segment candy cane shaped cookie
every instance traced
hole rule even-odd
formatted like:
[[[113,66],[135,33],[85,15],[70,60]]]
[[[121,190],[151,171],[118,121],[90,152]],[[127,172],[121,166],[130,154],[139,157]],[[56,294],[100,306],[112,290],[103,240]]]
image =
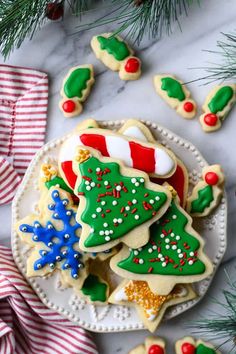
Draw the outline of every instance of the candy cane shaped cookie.
[[[193,189],[192,194],[188,197],[187,202],[187,210],[190,215],[197,217],[202,217],[210,214],[210,213],[219,203],[223,193],[223,186],[225,177],[221,168],[219,164],[205,167],[202,171],[202,180],[199,181]]]
[[[72,163],[78,146],[83,146],[91,147],[99,151],[103,156],[115,158],[120,160],[127,166],[140,170],[157,177],[166,177],[170,176],[175,172],[176,166],[176,160],[173,153],[159,144],[144,142],[130,137],[126,137],[118,133],[104,129],[91,129],[79,131],[68,138],[62,146],[59,155],[59,169],[63,177],[70,188],[74,188],[77,177],[72,167]]]
[[[176,110],[178,114],[187,119],[193,119],[196,114],[196,103],[191,98],[190,92],[183,83],[182,81],[171,75],[164,74],[162,75],[155,75],[154,80],[154,84],[156,91],[170,106]]]
[[[204,112],[199,118],[202,128],[206,132],[212,132],[217,130],[221,128],[222,123],[235,103],[236,101],[236,87],[235,83],[230,85],[223,85],[215,86],[210,92],[206,98],[205,102],[202,108]]]
[[[119,75],[120,79],[125,80],[135,80],[139,78],[141,74],[141,61],[137,57],[133,56],[134,52],[127,44],[123,39],[118,36],[111,33],[105,33],[100,35],[94,36],[91,41],[91,46],[97,58],[103,62],[107,67],[114,71],[119,71]]]
[[[71,68],[64,80],[61,91],[61,96],[63,97],[59,104],[59,107],[63,113],[65,117],[73,117],[80,114],[83,108],[81,103],[85,101],[89,94],[92,86],[94,82],[94,74],[92,65],[82,65]]]

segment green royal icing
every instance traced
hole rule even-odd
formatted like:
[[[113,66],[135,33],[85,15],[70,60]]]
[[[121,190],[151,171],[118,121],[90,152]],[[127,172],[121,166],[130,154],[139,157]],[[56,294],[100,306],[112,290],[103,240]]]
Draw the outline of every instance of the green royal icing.
[[[204,263],[198,258],[197,253],[201,243],[192,235],[186,231],[188,220],[185,215],[180,211],[184,209],[177,206],[173,200],[171,205],[163,217],[156,223],[150,227],[150,240],[144,247],[135,250],[131,249],[129,257],[119,262],[117,266],[135,274],[147,274],[170,275],[194,275],[204,273],[205,269]]]
[[[211,100],[208,105],[209,108],[211,112],[215,114],[223,110],[227,105],[232,98],[234,93],[233,89],[229,86],[225,86],[221,88],[220,88]]]
[[[185,100],[186,97],[184,92],[182,86],[177,80],[170,77],[166,77],[161,79],[162,84],[161,87],[162,90],[167,91],[167,95],[171,98],[175,98],[181,101]]]
[[[191,213],[203,213],[206,208],[210,207],[211,204],[214,199],[213,192],[213,187],[210,185],[206,185],[204,188],[198,191],[198,198],[192,201],[191,206]]]
[[[57,185],[62,189],[70,193],[70,194],[74,194],[73,190],[69,188],[62,178],[58,176],[56,176],[56,177],[52,179],[49,181],[45,182],[45,184],[47,188],[48,189],[49,189],[53,186],[57,186]]]
[[[107,284],[100,281],[98,276],[90,274],[86,279],[81,290],[83,294],[89,296],[91,301],[93,302],[96,301],[105,302],[107,299]]]
[[[196,354],[216,354],[216,351],[214,349],[204,346],[206,345],[200,344],[196,349]]]
[[[94,157],[91,157],[79,165],[80,173],[82,177],[82,181],[78,188],[78,193],[83,193],[86,199],[86,206],[81,216],[81,220],[91,226],[91,231],[85,242],[85,247],[94,247],[122,237],[132,230],[136,227],[153,218],[158,211],[167,201],[167,196],[165,192],[157,192],[145,188],[145,180],[141,177],[128,177],[120,175],[120,165],[114,162],[105,163]],[[148,203],[149,209],[147,209],[146,203]]]
[[[87,87],[87,83],[91,78],[91,70],[88,68],[78,68],[74,70],[73,70],[69,76],[65,83],[64,88],[65,95],[69,98],[78,97],[80,100],[83,96],[83,92]]]
[[[116,60],[121,61],[128,57],[130,55],[130,51],[128,47],[125,42],[120,40],[116,37],[114,36],[107,38],[102,36],[98,36],[97,38],[100,44],[101,49],[104,50],[105,50],[116,59]]]

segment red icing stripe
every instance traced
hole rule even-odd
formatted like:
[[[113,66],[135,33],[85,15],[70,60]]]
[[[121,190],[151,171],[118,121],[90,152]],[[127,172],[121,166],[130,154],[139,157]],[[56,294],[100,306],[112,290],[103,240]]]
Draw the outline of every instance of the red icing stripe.
[[[130,141],[129,143],[131,152],[131,156],[133,163],[133,168],[135,168],[144,171],[148,173],[153,173],[155,170],[155,152],[153,148],[146,147],[134,142]]]
[[[108,150],[107,152],[106,141],[105,136],[104,136],[97,134],[82,134],[80,137],[81,142],[86,146],[88,146],[100,151],[103,156],[110,156]]]
[[[177,192],[180,199],[180,205],[183,206],[184,200],[184,195],[185,181],[185,177],[184,172],[181,166],[179,165],[178,164],[175,172],[171,177],[163,179],[157,178],[151,178],[151,181],[158,184],[163,184],[164,182],[168,182],[176,191]]]
[[[72,161],[65,161],[61,163],[61,167],[66,177],[67,181],[68,182],[71,189],[74,189],[76,183],[77,177],[75,173],[73,172],[72,165]]]

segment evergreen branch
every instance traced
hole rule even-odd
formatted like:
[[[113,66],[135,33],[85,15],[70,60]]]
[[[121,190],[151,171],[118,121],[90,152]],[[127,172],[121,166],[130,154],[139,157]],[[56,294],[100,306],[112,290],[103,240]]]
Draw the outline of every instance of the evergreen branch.
[[[4,57],[6,58],[14,48],[19,48],[26,37],[32,38],[35,32],[42,24],[43,20],[45,16],[45,12],[46,6],[49,0],[39,0],[35,1],[27,0],[2,0],[0,4],[0,50]]]
[[[236,80],[236,32],[231,34],[223,33],[222,34],[224,38],[222,41],[217,41],[217,46],[220,50],[212,51],[205,51],[207,52],[215,54],[221,58],[220,63],[216,64],[211,64],[211,66],[200,68],[205,70],[209,74],[197,80],[204,80],[208,83],[216,81],[225,81],[231,79]]]
[[[212,311],[210,313],[210,318],[204,318],[192,324],[188,325],[191,329],[195,329],[193,333],[207,336],[211,341],[211,339],[222,340],[220,347],[226,344],[232,344],[231,349],[229,353],[231,353],[235,350],[236,346],[236,282],[232,282],[229,277],[227,273],[228,280],[227,285],[228,283],[229,290],[223,290],[224,302],[216,300],[213,301],[219,306],[219,314]]]
[[[99,27],[108,24],[117,23],[119,28],[115,31],[115,35],[127,30],[127,35],[139,44],[142,40],[144,35],[148,34],[149,37],[156,38],[160,38],[164,31],[169,35],[171,32],[171,27],[174,22],[178,22],[180,27],[179,17],[183,14],[187,15],[187,11],[193,0],[111,0],[114,7],[110,12],[94,21],[89,23],[77,26],[78,32],[87,29]]]

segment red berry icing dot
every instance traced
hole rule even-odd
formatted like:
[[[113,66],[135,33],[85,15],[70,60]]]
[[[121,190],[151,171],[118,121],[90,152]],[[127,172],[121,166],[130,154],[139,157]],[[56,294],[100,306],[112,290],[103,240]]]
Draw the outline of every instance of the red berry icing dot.
[[[134,73],[138,72],[140,65],[140,63],[138,59],[133,57],[128,59],[125,65],[125,71],[129,73]]]
[[[187,101],[184,105],[183,107],[185,111],[189,113],[193,111],[194,109],[194,104],[191,102]]]
[[[156,344],[155,344],[151,346],[148,351],[148,354],[164,354],[164,351],[162,347]]]
[[[76,105],[74,101],[72,100],[68,100],[64,102],[62,106],[64,112],[68,113],[72,113],[75,109]]]
[[[209,185],[216,185],[218,183],[219,179],[218,175],[214,172],[208,172],[207,174],[206,172],[205,179],[206,183]]]
[[[182,346],[182,354],[195,354],[195,346],[190,343],[183,343]]]
[[[206,125],[211,126],[215,126],[217,123],[218,119],[217,115],[212,113],[209,113],[204,116],[204,121]]]

